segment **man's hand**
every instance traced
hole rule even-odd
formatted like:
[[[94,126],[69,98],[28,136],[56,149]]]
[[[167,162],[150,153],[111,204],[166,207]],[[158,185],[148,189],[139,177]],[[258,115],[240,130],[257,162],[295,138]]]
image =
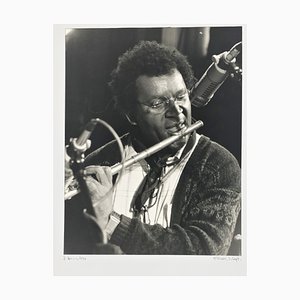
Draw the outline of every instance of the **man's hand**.
[[[93,166],[89,166],[85,168],[86,181],[92,203],[97,221],[98,224],[102,230],[104,230],[109,220],[109,216],[113,209],[112,198],[112,186],[113,188],[112,180],[112,176],[110,167]]]

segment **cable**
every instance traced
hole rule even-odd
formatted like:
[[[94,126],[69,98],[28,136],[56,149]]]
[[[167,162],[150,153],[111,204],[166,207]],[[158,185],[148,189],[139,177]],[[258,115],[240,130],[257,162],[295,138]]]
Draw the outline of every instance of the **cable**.
[[[95,121],[96,122],[102,125],[108,129],[114,137],[118,145],[120,152],[121,157],[121,161],[120,163],[122,166],[120,171],[114,184],[111,188],[107,193],[107,194],[111,192],[114,187],[114,185],[115,187],[120,180],[125,168],[124,162],[125,164],[125,152],[124,147],[121,140],[119,136],[113,128],[106,122],[98,118],[96,118]]]

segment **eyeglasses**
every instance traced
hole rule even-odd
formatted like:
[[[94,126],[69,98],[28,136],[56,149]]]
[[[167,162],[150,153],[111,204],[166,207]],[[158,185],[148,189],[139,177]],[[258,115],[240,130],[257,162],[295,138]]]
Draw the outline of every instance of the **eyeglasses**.
[[[189,98],[190,91],[186,89],[184,92],[179,94],[175,97],[167,98],[169,97],[163,97],[155,99],[153,99],[151,104],[147,104],[138,102],[138,104],[149,107],[149,112],[153,113],[154,114],[161,114],[165,112],[169,109],[171,102],[175,103],[180,106],[180,105],[184,105]]]

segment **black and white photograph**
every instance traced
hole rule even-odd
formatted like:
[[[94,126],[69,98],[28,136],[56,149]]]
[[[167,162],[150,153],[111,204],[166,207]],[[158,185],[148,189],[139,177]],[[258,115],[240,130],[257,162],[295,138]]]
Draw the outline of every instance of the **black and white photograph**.
[[[123,255],[163,255],[226,256],[238,259],[242,258],[242,207],[243,199],[241,189],[242,145],[242,105],[243,101],[242,82],[243,26],[178,27],[88,28],[65,27],[65,128],[63,254],[68,256]]]
[[[1,84],[2,115],[1,256],[2,294],[5,299],[91,299],[98,297],[151,300],[156,299],[297,299],[299,259],[298,219],[299,115],[297,96],[298,11],[294,3],[243,2],[167,1],[33,1],[4,2],[1,11]]]

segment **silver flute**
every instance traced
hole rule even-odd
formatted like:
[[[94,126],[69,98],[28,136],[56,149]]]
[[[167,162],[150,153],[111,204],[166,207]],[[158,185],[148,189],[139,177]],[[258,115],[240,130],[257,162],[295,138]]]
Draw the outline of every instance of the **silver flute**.
[[[170,137],[154,145],[147,149],[146,149],[130,158],[122,163],[121,162],[111,166],[111,171],[113,176],[114,175],[120,172],[122,168],[125,168],[130,166],[135,163],[139,162],[139,161],[148,157],[168,146],[170,145],[184,136],[203,126],[203,121],[199,120],[184,130],[177,135],[170,136]]]
[[[177,135],[170,136],[170,137],[148,148],[126,160],[124,162],[120,162],[112,166],[111,167],[112,176],[118,173],[123,169],[128,167],[139,161],[148,157],[170,145],[184,136],[194,131],[203,126],[203,122],[200,120],[194,123],[185,130],[181,132]],[[79,193],[79,189],[77,188],[72,189],[73,181],[69,179],[66,187],[65,185],[65,200],[67,200]]]

